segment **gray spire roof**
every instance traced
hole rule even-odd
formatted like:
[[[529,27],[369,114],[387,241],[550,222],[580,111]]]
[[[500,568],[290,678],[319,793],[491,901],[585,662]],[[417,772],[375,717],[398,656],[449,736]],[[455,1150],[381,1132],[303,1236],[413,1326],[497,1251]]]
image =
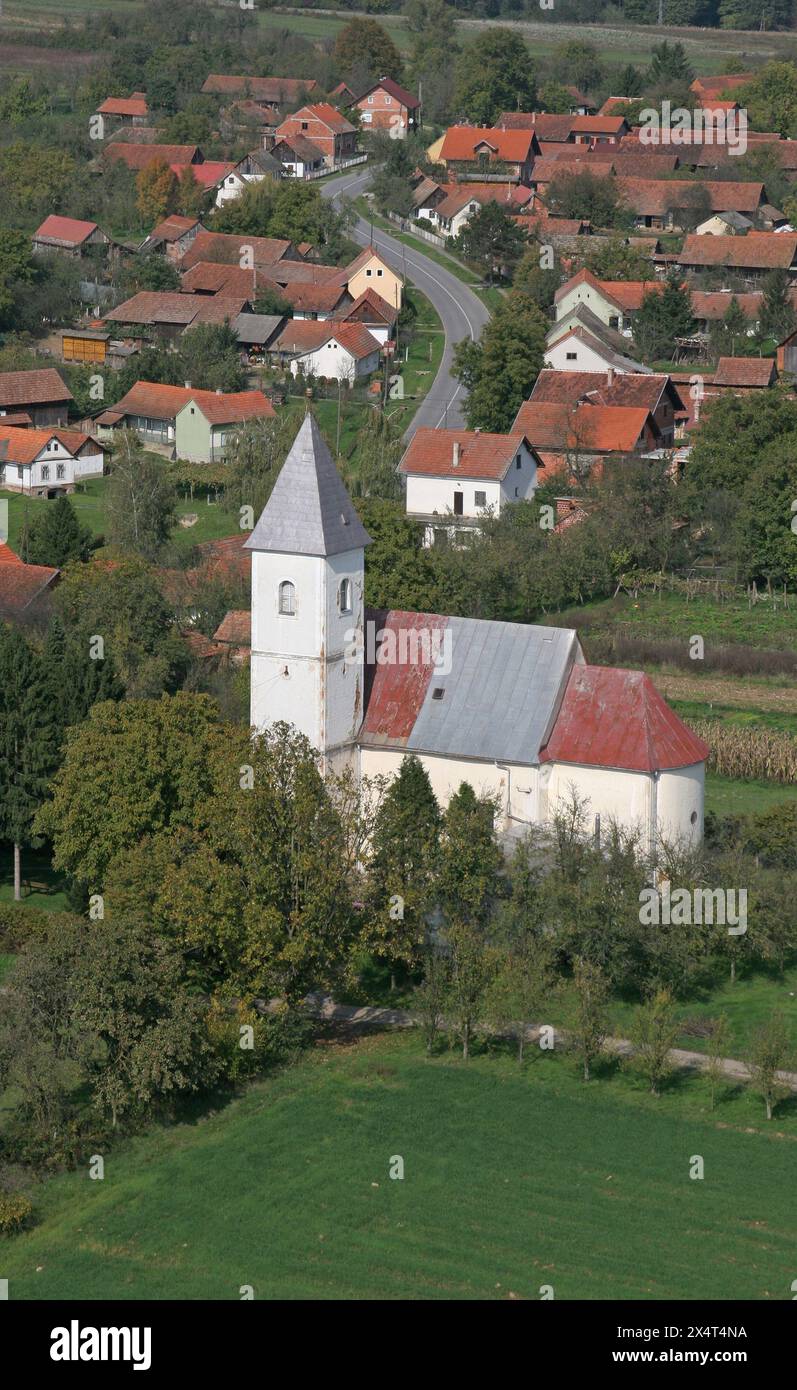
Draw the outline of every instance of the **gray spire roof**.
[[[313,416],[307,413],[277,479],[270,497],[245,547],[251,550],[268,551],[324,557],[363,547],[371,543],[371,539],[359,519],[323,437]]]

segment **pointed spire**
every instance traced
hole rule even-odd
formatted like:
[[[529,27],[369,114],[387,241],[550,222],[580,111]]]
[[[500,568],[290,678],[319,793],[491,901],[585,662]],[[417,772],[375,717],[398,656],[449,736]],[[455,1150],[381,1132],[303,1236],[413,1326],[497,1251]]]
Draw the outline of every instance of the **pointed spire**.
[[[312,414],[307,413],[276,481],[270,497],[245,547],[254,550],[325,557],[361,548],[371,543],[337,470],[328,447]]]

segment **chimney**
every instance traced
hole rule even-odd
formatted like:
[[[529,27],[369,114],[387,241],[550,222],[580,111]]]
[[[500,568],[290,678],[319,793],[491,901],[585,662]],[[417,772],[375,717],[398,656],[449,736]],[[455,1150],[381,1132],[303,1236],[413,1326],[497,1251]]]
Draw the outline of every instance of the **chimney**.
[[[460,442],[455,440],[453,443],[452,454],[452,468],[458,468],[460,461]]]
[[[192,385],[190,381],[185,381],[184,384],[185,389],[188,390],[192,389]]]
[[[607,370],[607,388],[611,389],[613,384],[614,376],[614,370],[611,366]]]
[[[223,395],[223,392],[221,388],[216,388],[215,395],[219,396]]]

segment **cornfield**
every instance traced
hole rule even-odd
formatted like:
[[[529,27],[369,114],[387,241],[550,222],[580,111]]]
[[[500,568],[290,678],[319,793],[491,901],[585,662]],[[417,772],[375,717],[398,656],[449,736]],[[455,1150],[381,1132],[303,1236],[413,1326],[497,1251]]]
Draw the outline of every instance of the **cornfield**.
[[[763,729],[744,728],[719,721],[693,720],[690,725],[694,732],[710,746],[708,766],[719,775],[740,779],[767,779],[785,783],[797,783],[797,738],[782,731]]]

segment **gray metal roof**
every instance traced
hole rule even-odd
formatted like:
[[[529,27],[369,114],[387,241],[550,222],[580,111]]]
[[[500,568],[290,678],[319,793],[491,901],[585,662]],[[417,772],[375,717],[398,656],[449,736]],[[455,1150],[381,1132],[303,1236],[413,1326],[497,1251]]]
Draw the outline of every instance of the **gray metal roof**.
[[[407,749],[461,757],[477,756],[480,761],[489,759],[529,765],[535,762],[555,719],[573,660],[581,653],[574,630],[451,617],[448,621],[451,644],[451,672],[444,675],[434,671],[422,706],[406,744]],[[443,688],[443,698],[434,699],[433,690]]]
[[[267,345],[272,337],[276,335],[284,321],[284,316],[242,313],[234,319],[232,327],[236,334],[239,342],[252,344]]]
[[[371,539],[361,523],[314,417],[307,413],[275,484],[268,502],[244,548],[254,550],[328,557],[371,544]]]

